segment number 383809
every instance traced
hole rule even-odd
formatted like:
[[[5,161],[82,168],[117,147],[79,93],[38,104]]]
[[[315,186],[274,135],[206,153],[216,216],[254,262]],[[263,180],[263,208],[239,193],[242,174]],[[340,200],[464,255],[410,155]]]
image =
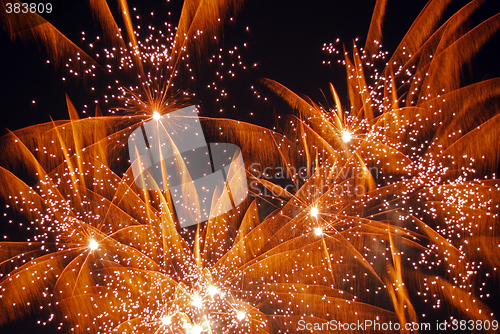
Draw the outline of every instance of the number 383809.
[[[49,14],[53,11],[52,3],[23,3],[18,2],[14,3],[5,3],[7,14],[14,13],[16,14],[21,13],[43,14],[45,13]]]

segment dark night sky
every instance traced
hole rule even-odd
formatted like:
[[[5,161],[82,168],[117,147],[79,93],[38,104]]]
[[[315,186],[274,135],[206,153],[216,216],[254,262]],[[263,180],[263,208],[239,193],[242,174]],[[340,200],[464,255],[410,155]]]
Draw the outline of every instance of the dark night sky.
[[[249,46],[241,55],[249,64],[258,63],[257,67],[229,88],[229,105],[237,105],[237,112],[231,111],[219,114],[211,109],[219,109],[211,105],[213,99],[207,99],[203,114],[209,116],[236,118],[268,126],[272,125],[268,111],[274,108],[272,104],[258,104],[248,107],[250,98],[248,86],[261,77],[274,79],[296,92],[310,96],[316,101],[325,102],[320,90],[328,91],[328,82],[333,82],[343,99],[343,103],[347,103],[345,89],[345,72],[341,65],[325,66],[320,63],[329,57],[321,50],[323,43],[332,42],[339,38],[348,45],[356,37],[363,39],[367,32],[375,0],[343,1],[315,1],[256,0],[248,1],[236,18],[236,23],[226,28],[224,44],[228,47],[246,42]],[[102,99],[103,92],[91,93],[80,80],[68,79],[64,84],[61,80],[62,72],[55,71],[52,65],[44,63],[46,58],[36,45],[10,42],[3,33],[0,42],[1,47],[0,70],[2,74],[0,94],[0,128],[15,129],[50,120],[49,115],[55,119],[67,119],[64,93],[67,92],[80,112],[84,104],[92,105],[95,99]],[[389,8],[390,19],[386,24],[387,38],[384,44],[389,51],[394,48],[426,1],[406,1],[404,6],[397,0]],[[78,44],[81,30],[92,33],[92,18],[81,0],[74,8],[53,22],[56,27]],[[141,2],[136,2],[140,12],[146,13],[156,8],[149,3],[146,10]],[[208,82],[212,74],[208,71],[200,78]],[[165,8],[175,13],[176,7],[162,5],[158,8]],[[161,24],[160,20],[149,22],[149,17],[144,23]],[[272,96],[271,92],[261,89],[265,96]],[[110,6],[114,11],[118,6],[112,2]],[[250,27],[250,34],[245,33],[245,26]],[[128,1],[131,8],[135,6],[135,1]],[[114,105],[102,105],[103,110]],[[285,107],[278,102],[277,109]],[[249,112],[255,112],[251,118]]]
[[[368,29],[375,0],[357,0],[353,1],[335,0],[248,0],[242,10],[236,17],[236,23],[228,27],[225,33],[225,45],[230,46],[247,42],[249,47],[241,54],[247,63],[259,63],[257,68],[242,77],[243,83],[236,83],[228,88],[230,97],[228,103],[237,105],[237,112],[224,112],[222,116],[239,119],[268,126],[273,126],[272,110],[279,109],[278,113],[285,113],[284,104],[275,99],[270,103],[249,103],[248,91],[241,91],[261,77],[265,77],[276,80],[297,93],[308,95],[315,101],[325,104],[321,90],[328,92],[328,82],[334,82],[344,104],[348,104],[344,69],[341,65],[324,66],[321,61],[330,58],[321,50],[323,43],[333,42],[338,38],[347,44],[358,36],[363,42]],[[80,112],[84,104],[93,105],[93,101],[101,96],[103,92],[90,93],[83,83],[73,79],[61,82],[62,74],[45,62],[46,58],[36,45],[11,42],[5,33],[0,33],[0,127],[3,134],[6,128],[13,130],[50,120],[49,114],[54,119],[67,119],[65,95],[66,91]],[[393,51],[426,2],[422,0],[392,0],[389,6],[385,25],[383,46],[388,52]],[[77,42],[80,30],[92,31],[92,19],[82,0],[70,11],[52,23],[61,31]],[[476,61],[478,77],[500,76],[498,60],[500,42],[497,35],[486,47],[481,58]],[[8,334],[15,329],[18,334],[32,332],[32,325],[17,323],[6,329]],[[207,107],[202,110],[205,116],[221,116],[216,110],[210,110],[211,101],[206,102]],[[493,0],[488,10],[499,10],[497,1]],[[136,3],[139,10],[144,7],[137,1],[129,0],[130,8]],[[202,80],[210,80],[210,73],[205,73]],[[117,4],[111,1],[111,7],[116,12]],[[147,12],[155,7],[149,2]],[[262,88],[265,96],[273,95]],[[244,33],[247,25],[250,29],[250,34]],[[254,116],[249,116],[249,111],[254,111]],[[35,326],[35,331],[40,332],[39,326]],[[456,1],[461,5],[467,1]],[[161,0],[161,8],[166,7]],[[159,22],[145,22],[155,24]]]
[[[336,60],[321,50],[324,43],[332,42],[340,38],[339,48],[344,43],[349,46],[354,38],[359,37],[362,46],[368,29],[375,0],[339,1],[272,0],[253,0],[247,2],[236,17],[236,23],[227,27],[225,31],[225,48],[247,42],[248,47],[240,53],[247,64],[257,63],[258,67],[239,76],[225,87],[229,94],[224,113],[218,113],[219,106],[213,105],[214,99],[209,95],[201,93],[202,115],[234,118],[271,127],[274,121],[269,111],[278,109],[278,113],[287,113],[286,106],[263,87],[256,84],[258,78],[264,77],[276,80],[297,93],[308,95],[316,102],[327,104],[320,90],[328,92],[328,83],[333,82],[344,104],[347,104],[345,72],[341,65],[322,65],[323,60]],[[101,100],[105,92],[97,86],[96,92],[91,93],[81,80],[69,79],[64,83],[60,80],[64,72],[54,70],[53,66],[44,62],[46,58],[37,46],[32,43],[10,42],[4,32],[0,37],[0,76],[0,128],[17,129],[28,125],[49,121],[49,115],[55,119],[67,119],[64,93],[68,93],[79,112],[86,105],[93,106],[95,98]],[[424,5],[426,0],[410,1],[390,1],[384,28],[383,50],[393,51]],[[77,5],[52,23],[61,31],[78,44],[81,30],[92,35],[93,27],[92,18],[83,1],[73,0]],[[498,54],[499,37],[487,44],[481,59],[476,61],[480,69],[476,71],[480,79],[486,76],[495,76],[499,75]],[[154,5],[131,0],[129,4],[130,8],[137,6],[141,14],[163,10],[178,13],[181,7],[177,4],[166,6],[164,2]],[[271,97],[272,103],[261,104],[253,99],[248,87],[255,84],[265,96]],[[197,78],[200,87],[212,81],[214,69],[209,69]],[[140,24],[162,25],[163,16],[155,14],[155,20],[145,19]],[[498,1],[489,1],[484,12],[500,11]],[[450,12],[468,1],[461,0],[452,5]],[[106,80],[114,78],[100,75],[99,79],[102,87]],[[116,14],[117,4],[111,0],[110,7]],[[101,109],[105,110],[116,105],[101,105]],[[199,91],[198,86],[192,86],[189,91]],[[230,108],[236,104],[236,112]],[[250,33],[244,32],[248,25]],[[115,15],[120,25],[120,17]]]

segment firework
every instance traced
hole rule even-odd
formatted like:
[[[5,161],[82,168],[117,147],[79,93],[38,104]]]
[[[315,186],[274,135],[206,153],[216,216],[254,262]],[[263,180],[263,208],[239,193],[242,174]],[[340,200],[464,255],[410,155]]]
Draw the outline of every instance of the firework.
[[[251,195],[233,210],[190,228],[181,228],[168,189],[148,190],[138,187],[126,156],[128,138],[140,125],[187,104],[193,96],[185,88],[194,70],[188,57],[201,58],[203,46],[216,40],[222,26],[214,26],[239,8],[240,2],[185,2],[176,32],[167,24],[168,33],[156,32],[142,40],[136,36],[127,2],[119,1],[127,36],[123,37],[105,1],[90,1],[99,23],[111,32],[108,41],[117,47],[105,57],[118,59],[118,65],[106,67],[111,76],[134,70],[138,83],[124,88],[118,80],[108,96],[120,102],[113,114],[80,119],[68,96],[69,120],[42,124],[10,133],[3,138],[0,174],[0,190],[9,212],[31,236],[24,242],[0,242],[0,301],[3,311],[0,326],[37,313],[64,332],[175,333],[294,333],[301,330],[332,332],[339,329],[373,332],[390,330],[406,332],[428,322],[433,330],[446,320],[450,330],[466,319],[466,325],[487,333],[497,325],[491,293],[497,280],[500,185],[495,176],[498,168],[498,102],[500,79],[490,79],[463,86],[461,80],[462,69],[500,27],[499,13],[468,29],[466,24],[484,1],[472,1],[438,25],[449,4],[433,0],[428,3],[391,56],[383,51],[381,27],[387,1],[377,1],[365,46],[345,47],[341,61],[347,72],[349,107],[345,107],[332,84],[333,107],[325,107],[299,96],[273,80],[263,78],[262,83],[296,110],[277,131],[229,120],[201,118],[212,137],[239,145],[245,162]],[[100,63],[77,49],[51,26],[39,26],[23,33],[43,40],[49,50],[57,43],[64,43],[66,54],[76,54],[75,63],[91,78]],[[284,187],[266,173],[268,166],[279,167],[293,185]],[[338,54],[335,43],[323,46],[329,54]],[[60,61],[63,55],[55,53],[51,61]],[[306,178],[298,172],[302,166],[308,172]]]

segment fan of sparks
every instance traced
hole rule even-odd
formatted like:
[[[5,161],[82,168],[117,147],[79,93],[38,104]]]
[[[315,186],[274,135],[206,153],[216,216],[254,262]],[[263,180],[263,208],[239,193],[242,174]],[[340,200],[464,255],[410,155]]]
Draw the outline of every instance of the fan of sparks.
[[[138,189],[127,160],[127,138],[140,123],[187,104],[196,92],[189,84],[196,72],[188,58],[203,59],[203,47],[217,41],[223,23],[242,5],[238,1],[185,2],[177,29],[166,23],[168,34],[149,26],[152,35],[139,42],[133,23],[135,9],[119,0],[127,37],[123,37],[105,1],[89,1],[100,25],[111,32],[105,59],[117,58],[118,66],[87,55],[48,24],[21,33],[44,40],[49,49],[59,42],[72,57],[70,73],[93,76],[99,69],[114,78],[135,70],[137,84],[124,87],[118,79],[104,99],[122,101],[110,116],[81,117],[68,97],[69,120],[52,122],[14,131],[2,139],[0,190],[9,222],[20,225],[28,240],[0,242],[0,325],[35,315],[65,332],[126,333],[296,333],[300,323],[312,323],[318,331],[335,319],[340,324],[368,320],[403,324],[452,319],[495,320],[492,286],[499,280],[500,242],[498,234],[500,185],[496,177],[500,151],[499,114],[500,80],[496,78],[462,85],[463,70],[500,27],[500,14],[492,15],[470,28],[467,23],[485,1],[472,1],[445,19],[448,3],[431,0],[419,15],[392,56],[383,51],[381,28],[386,1],[377,1],[365,47],[358,47],[358,40],[340,52],[334,42],[323,47],[328,54],[344,54],[340,61],[347,71],[348,108],[331,85],[332,107],[325,107],[297,95],[273,80],[263,79],[261,84],[290,104],[290,116],[273,130],[226,119],[201,119],[211,136],[241,146],[252,194],[236,209],[191,228],[180,228],[168,192]],[[265,173],[269,170],[282,170],[293,187],[285,186]],[[50,61],[60,61],[61,53],[54,52]],[[307,178],[297,171],[306,168]],[[220,61],[215,55],[208,62]]]

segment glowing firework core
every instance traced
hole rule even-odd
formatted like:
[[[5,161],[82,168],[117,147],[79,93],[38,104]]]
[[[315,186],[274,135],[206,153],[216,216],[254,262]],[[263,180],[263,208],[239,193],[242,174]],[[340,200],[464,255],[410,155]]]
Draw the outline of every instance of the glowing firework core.
[[[158,111],[154,111],[153,116],[153,117],[155,120],[159,120],[161,117],[160,113]]]
[[[323,231],[322,232],[322,228],[318,227],[317,226],[314,230],[315,235],[319,236],[322,235]]]
[[[318,209],[316,207],[312,207],[314,208],[311,208],[310,212],[311,216],[316,218],[318,214]]]
[[[201,334],[203,330],[203,328],[202,327],[198,325],[194,325],[191,329],[190,333],[195,334]]]
[[[237,314],[237,319],[241,321],[242,320],[246,317],[246,313],[242,311],[238,311]]]
[[[219,291],[218,291],[217,287],[216,287],[212,285],[207,288],[208,294],[212,297],[217,294],[218,294]]]
[[[163,316],[161,320],[162,324],[166,326],[171,324],[171,317],[169,316]]]
[[[89,246],[90,250],[94,251],[95,250],[98,248],[99,244],[93,239],[91,239],[89,243]]]
[[[201,308],[203,303],[203,302],[201,298],[198,294],[195,294],[193,297],[191,305],[196,307]]]
[[[350,142],[352,138],[352,136],[351,132],[350,132],[346,130],[345,129],[342,133],[342,140],[346,143]]]

